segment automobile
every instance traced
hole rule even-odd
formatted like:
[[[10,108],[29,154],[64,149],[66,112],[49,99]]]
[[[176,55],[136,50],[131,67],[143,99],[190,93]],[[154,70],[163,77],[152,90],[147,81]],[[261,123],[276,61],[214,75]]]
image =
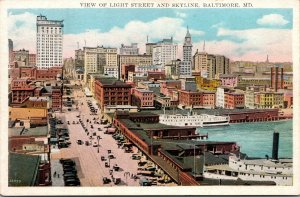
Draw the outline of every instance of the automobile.
[[[64,163],[69,163],[67,162],[74,163],[74,161],[70,159],[64,159],[62,158],[58,161],[61,161],[59,162],[63,164]]]
[[[100,128],[98,128],[98,131],[102,131],[102,129]]]
[[[108,157],[110,159],[114,159],[115,158],[113,154],[109,154]]]
[[[119,167],[116,163],[113,167],[114,170],[117,171],[119,170]]]
[[[68,108],[68,111],[71,111],[71,108]]]
[[[72,124],[75,124],[75,121],[73,121]]]
[[[67,122],[68,126],[70,123],[68,120]]]
[[[93,125],[91,125],[91,129],[93,129]]]
[[[77,174],[66,174],[66,176],[64,176],[64,180],[66,180],[72,178],[78,178]]]
[[[101,156],[101,161],[106,161],[106,158],[103,156]]]
[[[74,168],[64,168],[63,171],[66,172],[76,172],[77,174],[77,170]]]
[[[105,162],[105,167],[110,167],[108,163],[109,162]]]
[[[63,123],[60,119],[59,121],[58,119],[57,124],[63,124]]]
[[[63,170],[64,169],[67,168],[65,169],[70,168],[74,168],[75,170],[75,164],[69,163],[70,164],[65,164],[61,165],[63,166]]]
[[[86,132],[89,130],[86,128],[85,131]]]
[[[96,136],[96,132],[93,132],[93,136]]]
[[[111,153],[111,150],[107,150],[108,153]]]
[[[68,144],[67,144],[63,142],[64,143],[59,143],[58,146],[58,148],[68,148]]]
[[[141,158],[141,156],[132,156],[132,159],[135,160],[140,160]]]
[[[143,166],[148,163],[145,161],[140,161],[139,163],[138,161],[138,166]]]
[[[93,147],[98,147],[98,143],[96,142],[94,142],[93,145]]]
[[[77,144],[80,145],[84,144],[83,143],[83,141],[81,140],[77,140]]]
[[[81,116],[79,115],[75,116],[78,118]]]
[[[89,146],[89,142],[87,141],[85,141],[85,145],[88,146]]]
[[[103,177],[103,184],[107,184],[111,182],[111,179],[107,178],[108,177]]]
[[[121,178],[115,178],[114,180],[114,184],[117,185],[121,183]]]
[[[65,177],[72,176],[77,176],[77,172],[64,172],[63,176]]]
[[[76,186],[80,185],[80,181],[77,177],[77,179],[69,179],[65,180],[65,186]]]
[[[65,181],[76,179],[74,180],[78,179],[79,180],[78,176],[76,175],[74,176],[70,176],[64,177],[64,182],[67,182]],[[73,186],[73,185],[69,184],[71,185],[67,185],[69,186]],[[77,185],[74,185],[74,187],[75,186]]]
[[[124,152],[127,153],[132,153],[134,151],[132,149],[128,148],[126,148]]]

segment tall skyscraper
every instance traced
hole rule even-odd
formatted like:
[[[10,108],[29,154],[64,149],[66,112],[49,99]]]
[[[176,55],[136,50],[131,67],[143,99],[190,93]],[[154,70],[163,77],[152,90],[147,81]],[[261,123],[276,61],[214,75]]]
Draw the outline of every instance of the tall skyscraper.
[[[38,17],[37,15],[37,23],[36,21],[37,29],[37,67],[40,69],[47,69],[53,67],[62,67],[63,65],[62,57],[63,49],[63,20],[47,20],[46,16],[39,15]]]
[[[191,76],[192,74],[192,41],[190,33],[188,28],[187,26],[187,31],[184,42],[183,47],[183,60],[180,64],[180,75],[187,76]]]

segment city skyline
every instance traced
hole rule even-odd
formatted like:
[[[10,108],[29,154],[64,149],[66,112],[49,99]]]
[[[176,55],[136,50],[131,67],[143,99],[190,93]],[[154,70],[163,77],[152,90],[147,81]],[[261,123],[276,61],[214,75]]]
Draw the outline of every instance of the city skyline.
[[[64,43],[63,58],[74,57],[74,50],[77,49],[77,41],[81,49],[85,45],[91,47],[98,45],[102,45],[108,47],[115,47],[119,48],[121,44],[128,45],[132,43],[137,43],[141,53],[145,52],[145,44],[149,35],[149,42],[156,42],[164,38],[174,37],[174,42],[178,43],[179,53],[179,58],[182,58],[182,46],[187,26],[189,26],[193,44],[193,55],[198,48],[202,52],[204,40],[205,42],[205,51],[209,53],[220,54],[224,55],[235,61],[243,60],[262,61],[266,60],[267,54],[271,62],[285,62],[292,61],[292,24],[293,18],[291,9],[227,9],[223,11],[217,9],[143,9],[143,13],[138,9],[130,9],[130,14],[128,9],[87,9],[83,10],[77,9],[25,9],[19,10],[13,9],[8,11],[8,32],[14,43],[15,48],[18,49],[29,47],[29,51],[36,52],[35,46],[28,43],[36,42],[35,33],[35,24],[37,15],[42,14],[51,20],[64,20]],[[268,37],[260,35],[270,35]],[[25,37],[29,39],[22,39]]]

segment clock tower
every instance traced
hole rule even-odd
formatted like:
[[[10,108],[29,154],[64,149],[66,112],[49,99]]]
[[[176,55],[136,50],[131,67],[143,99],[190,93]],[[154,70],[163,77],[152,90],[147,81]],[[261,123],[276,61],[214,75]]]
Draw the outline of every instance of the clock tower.
[[[187,31],[184,42],[183,49],[183,61],[192,61],[192,44],[191,35],[190,35],[188,27],[187,26]]]

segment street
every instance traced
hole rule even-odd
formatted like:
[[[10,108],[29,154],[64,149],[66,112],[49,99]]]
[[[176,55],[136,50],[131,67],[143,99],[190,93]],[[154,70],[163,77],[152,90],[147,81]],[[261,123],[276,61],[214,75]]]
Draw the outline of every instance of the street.
[[[76,110],[76,105],[73,105],[72,110],[68,112],[67,107],[63,107],[63,113],[56,112],[55,116],[63,121],[69,131],[71,145],[67,148],[63,148],[58,151],[53,151],[51,155],[51,160],[57,160],[61,158],[71,158],[75,160],[80,181],[82,186],[110,186],[115,185],[109,171],[112,170],[114,165],[116,164],[121,168],[117,171],[112,171],[113,178],[121,178],[121,182],[117,185],[139,186],[139,181],[131,178],[132,174],[137,175],[138,160],[132,160],[131,157],[132,153],[125,153],[124,149],[118,148],[117,142],[108,134],[104,134],[105,130],[104,125],[98,124],[94,124],[94,118],[98,118],[97,120],[99,123],[102,116],[99,111],[97,115],[92,115],[86,101],[93,98],[86,98],[82,90],[80,89],[74,89],[72,95],[78,103],[78,110]],[[89,134],[88,136],[80,123],[78,125],[79,119],[78,114],[88,130]],[[102,180],[104,176],[112,180],[112,183],[104,184]],[[108,150],[111,150],[111,152],[116,158],[108,160]],[[98,152],[98,148],[96,144],[98,144],[97,135],[101,138],[99,141],[99,154]],[[81,145],[77,144],[77,140],[81,140],[85,142]],[[107,161],[101,161],[101,156],[105,157]],[[105,167],[105,162],[109,163],[111,167]],[[88,146],[85,143],[86,141],[90,142]],[[134,148],[134,152],[136,153],[138,149]],[[92,122],[87,124],[87,119]],[[99,127],[102,131],[97,131]],[[95,132],[96,136],[91,135]],[[72,124],[74,120],[76,124]],[[56,170],[52,169],[52,173]],[[91,127],[93,124],[93,130]],[[69,121],[69,126],[67,123]]]

